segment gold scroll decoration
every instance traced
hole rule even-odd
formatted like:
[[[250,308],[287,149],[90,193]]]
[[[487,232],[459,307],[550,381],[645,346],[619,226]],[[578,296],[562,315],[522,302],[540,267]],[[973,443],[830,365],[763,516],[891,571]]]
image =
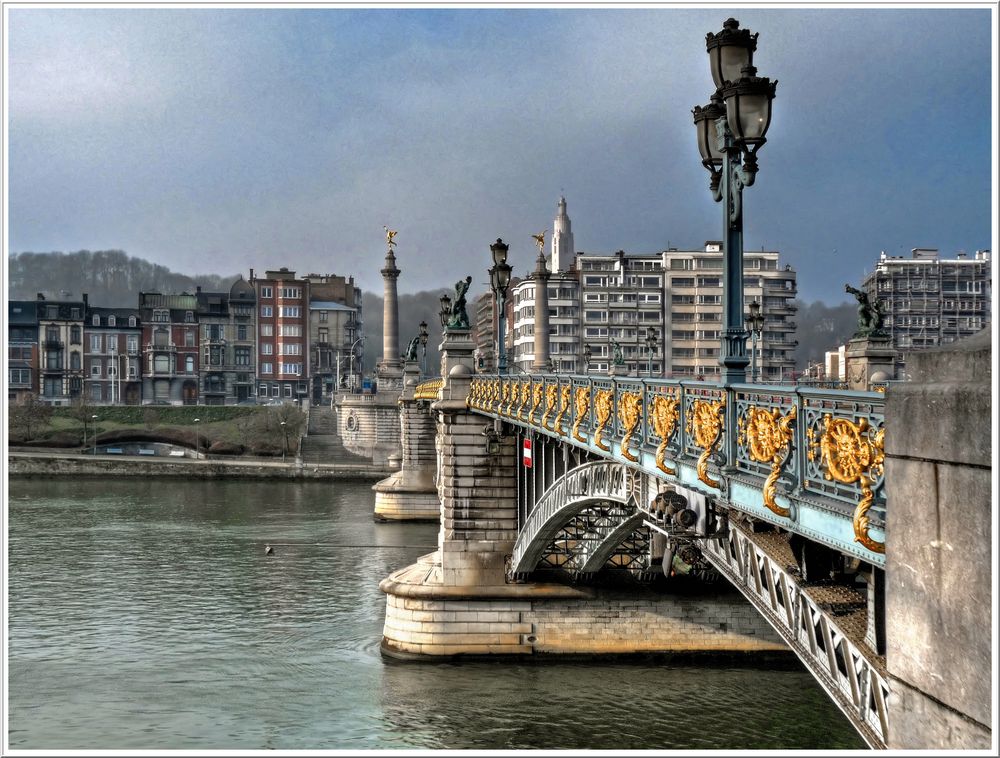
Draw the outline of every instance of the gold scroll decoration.
[[[571,390],[571,386],[567,384],[560,387],[560,409],[556,417],[553,422],[554,431],[561,436],[567,436],[562,424],[563,420],[570,407]]]
[[[790,426],[796,417],[796,409],[793,405],[786,415],[782,416],[778,407],[770,410],[754,406],[750,406],[745,417],[740,420],[740,434],[747,445],[749,457],[756,462],[771,464],[771,470],[763,487],[763,497],[765,506],[778,516],[787,517],[790,511],[776,503],[777,483],[787,458],[793,433]]]
[[[575,411],[576,417],[571,432],[573,439],[582,442],[587,442],[587,439],[579,434],[579,429],[587,413],[590,402],[590,388],[578,387],[575,394]]]
[[[597,423],[594,435],[594,442],[595,446],[604,451],[609,451],[610,447],[603,442],[603,434],[606,426],[612,415],[613,401],[613,395],[611,389],[597,391],[594,398],[594,406]]]
[[[509,396],[509,385],[505,383],[500,386],[499,401],[497,409],[498,415],[505,416],[504,408],[504,404],[508,402]]]
[[[825,467],[824,478],[846,484],[860,483],[861,497],[853,517],[854,539],[872,552],[885,553],[885,545],[869,537],[870,521],[868,514],[874,500],[874,493],[871,487],[873,479],[880,474],[884,464],[884,428],[876,431],[871,428],[867,419],[863,418],[856,423],[844,418],[834,418],[828,412],[823,419],[823,430],[818,444],[821,463]],[[814,460],[817,443],[813,442],[813,448],[809,452],[809,460]],[[812,440],[814,435],[810,428],[809,435]]]
[[[703,449],[696,466],[699,479],[709,486],[720,490],[720,482],[709,477],[708,470],[708,462],[718,443],[723,427],[723,416],[725,405],[725,397],[716,402],[697,400],[692,404],[687,422],[688,432],[694,439],[697,446]]]
[[[658,469],[670,475],[676,475],[676,469],[668,467],[665,463],[665,456],[667,445],[675,430],[676,425],[679,418],[678,399],[662,395],[653,397],[652,408],[652,421],[654,430],[661,441],[656,451],[655,458],[656,465]]]
[[[520,382],[520,401],[517,414],[517,418],[521,420],[528,420],[525,415],[527,405],[530,399],[531,389],[531,380]]]
[[[642,394],[634,392],[624,392],[619,395],[618,408],[618,417],[624,427],[624,432],[621,444],[621,454],[627,461],[636,462],[639,458],[630,452],[631,442],[641,417]]]
[[[541,404],[544,389],[541,382],[535,384],[532,390],[532,404],[528,416],[528,421],[533,423],[539,406]]]
[[[541,420],[541,424],[543,428],[549,431],[553,431],[553,429],[548,423],[549,418],[553,411],[557,400],[559,386],[552,384],[545,387],[545,408]]]

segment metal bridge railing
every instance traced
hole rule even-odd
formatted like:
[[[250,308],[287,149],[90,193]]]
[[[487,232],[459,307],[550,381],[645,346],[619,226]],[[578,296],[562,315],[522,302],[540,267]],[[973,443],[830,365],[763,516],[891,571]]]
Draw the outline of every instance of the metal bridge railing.
[[[764,505],[777,516],[788,517],[793,503],[839,502],[852,517],[855,540],[872,553],[884,553],[885,495],[883,489],[884,428],[885,393],[844,391],[810,387],[745,384],[726,386],[712,382],[555,374],[478,375],[473,378],[467,402],[472,409],[580,444],[603,456],[673,475],[679,463],[695,466],[699,480],[709,488],[721,488],[720,478],[736,476],[755,482],[763,494]]]

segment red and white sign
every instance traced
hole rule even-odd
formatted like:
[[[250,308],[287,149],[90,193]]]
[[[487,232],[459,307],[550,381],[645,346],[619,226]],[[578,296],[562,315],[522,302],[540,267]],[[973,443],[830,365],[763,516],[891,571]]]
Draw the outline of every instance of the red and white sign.
[[[531,441],[526,438],[523,442],[523,455],[522,457],[524,468],[532,468],[532,448]]]

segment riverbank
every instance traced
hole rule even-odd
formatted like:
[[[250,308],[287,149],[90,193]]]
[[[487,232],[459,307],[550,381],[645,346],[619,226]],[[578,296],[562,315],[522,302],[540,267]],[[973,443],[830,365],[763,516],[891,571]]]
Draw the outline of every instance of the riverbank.
[[[117,455],[94,455],[53,451],[18,451],[8,451],[7,473],[12,477],[88,476],[141,477],[178,477],[204,479],[230,478],[245,479],[345,479],[378,481],[394,473],[395,469],[384,464],[358,463],[304,464],[293,459],[289,461],[257,459],[183,458],[138,457]]]

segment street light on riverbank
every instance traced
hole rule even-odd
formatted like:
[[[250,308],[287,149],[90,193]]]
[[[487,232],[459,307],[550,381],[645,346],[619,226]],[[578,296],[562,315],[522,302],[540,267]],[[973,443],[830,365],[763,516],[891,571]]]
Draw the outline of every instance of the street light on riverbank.
[[[196,425],[196,444],[195,448],[196,460],[199,456],[200,444],[200,418],[195,418],[194,421]]]
[[[283,449],[282,461],[285,462],[287,453],[287,434],[286,421],[282,420],[280,424],[282,431],[284,440]]]
[[[98,417],[96,414],[92,414],[91,418],[94,431],[93,432],[93,455],[96,455],[96,448],[97,426],[97,421]]]

